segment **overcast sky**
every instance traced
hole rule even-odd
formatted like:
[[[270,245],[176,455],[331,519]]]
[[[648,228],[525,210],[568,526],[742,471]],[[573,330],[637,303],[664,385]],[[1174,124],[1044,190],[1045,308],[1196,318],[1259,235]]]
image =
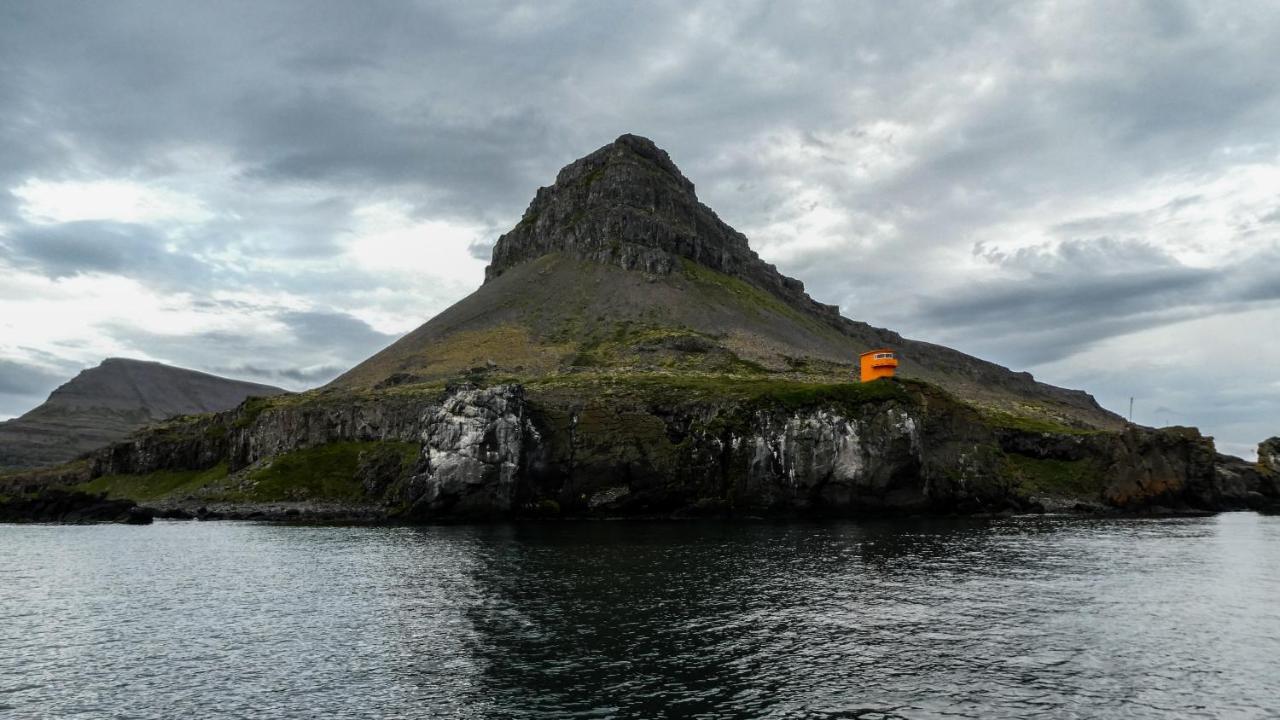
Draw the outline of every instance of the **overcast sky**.
[[[297,389],[320,385],[479,286],[490,246],[561,166],[627,131],[648,136],[670,152],[705,202],[820,301],[839,304],[845,315],[970,352],[1058,384],[1087,390],[1118,412],[1136,395],[1139,423],[1200,425],[1227,451],[1245,455],[1280,426],[1280,8],[1273,2],[907,3],[690,3],[534,2],[530,3],[0,2],[0,418],[23,413],[78,370],[111,355],[144,358]]]

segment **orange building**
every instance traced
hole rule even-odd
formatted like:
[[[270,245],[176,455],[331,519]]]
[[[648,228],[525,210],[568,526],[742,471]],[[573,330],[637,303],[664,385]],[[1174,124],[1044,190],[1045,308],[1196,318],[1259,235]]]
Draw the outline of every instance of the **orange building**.
[[[890,378],[894,377],[898,361],[896,355],[891,349],[881,348],[862,353],[860,357],[860,376],[861,382],[869,382],[881,378]]]

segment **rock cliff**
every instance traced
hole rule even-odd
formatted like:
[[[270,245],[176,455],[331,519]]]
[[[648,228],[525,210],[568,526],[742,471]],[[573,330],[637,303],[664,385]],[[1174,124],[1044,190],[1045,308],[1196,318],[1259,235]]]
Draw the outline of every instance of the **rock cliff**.
[[[1259,444],[1258,451],[1258,462],[1261,468],[1266,471],[1273,474],[1280,475],[1280,437],[1272,437]]]
[[[695,197],[694,186],[663,151],[647,138],[625,134],[612,143],[568,165],[559,172],[553,186],[540,188],[517,226],[497,240],[485,279],[493,280],[512,267],[554,253],[657,275],[668,275],[680,268],[681,257],[726,275],[740,277],[765,290],[824,315],[838,316],[838,308],[817,303],[805,294],[802,282],[784,276],[750,249],[747,238],[729,226]]]
[[[252,401],[234,411],[163,425],[95,454],[79,481],[92,492],[136,486],[138,478],[174,486],[176,490],[149,499],[155,505],[195,512],[201,508],[275,502],[296,510],[341,494],[365,516],[428,520],[474,517],[691,515],[840,516],[893,513],[994,512],[1049,508],[1210,510],[1220,506],[1211,441],[1188,429],[1131,429],[1121,433],[1056,434],[994,427],[973,408],[926,383],[883,381],[866,385],[826,385],[770,381],[724,386],[668,379],[625,382],[578,381],[525,385],[463,386],[370,399],[331,394],[268,404]],[[345,490],[309,488],[308,477],[324,471],[335,447],[349,448]],[[283,496],[262,494],[280,472],[290,491]]]

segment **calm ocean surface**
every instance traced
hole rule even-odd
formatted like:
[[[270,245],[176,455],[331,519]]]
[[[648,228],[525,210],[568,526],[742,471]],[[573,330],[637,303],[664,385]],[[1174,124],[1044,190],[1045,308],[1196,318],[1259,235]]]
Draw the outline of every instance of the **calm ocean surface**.
[[[565,717],[990,718],[1280,718],[1280,517],[1228,514],[1196,519],[1108,520],[1032,518],[811,524],[599,522],[420,528],[299,527],[231,522],[164,522],[149,526],[0,526],[0,718],[561,718]]]

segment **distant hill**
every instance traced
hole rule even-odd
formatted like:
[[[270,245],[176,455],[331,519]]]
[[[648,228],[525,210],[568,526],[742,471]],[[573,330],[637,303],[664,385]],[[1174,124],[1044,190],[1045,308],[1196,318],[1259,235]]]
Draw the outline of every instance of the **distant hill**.
[[[115,358],[103,361],[98,367],[87,369],[52,392],[47,401],[19,418],[0,423],[0,469],[25,468],[60,463],[117,440],[150,423],[178,415],[223,411],[234,408],[247,397],[277,395],[286,391],[272,386],[234,380],[154,362]]]
[[[330,387],[352,389],[437,380],[480,368],[492,376],[523,380],[572,373],[671,372],[783,376],[812,381],[847,381],[860,352],[888,346],[901,355],[900,376],[929,381],[982,408],[1080,427],[1114,429],[1123,426],[1122,418],[1100,407],[1089,394],[1037,382],[1032,377],[936,344],[906,339],[895,332],[841,317],[838,308],[811,300],[800,281],[785,277],[751,250],[746,239],[696,198],[693,185],[662,150],[647,138],[626,135],[561,169],[553,186],[540,188],[517,226],[497,240],[483,287],[334,381]]]

